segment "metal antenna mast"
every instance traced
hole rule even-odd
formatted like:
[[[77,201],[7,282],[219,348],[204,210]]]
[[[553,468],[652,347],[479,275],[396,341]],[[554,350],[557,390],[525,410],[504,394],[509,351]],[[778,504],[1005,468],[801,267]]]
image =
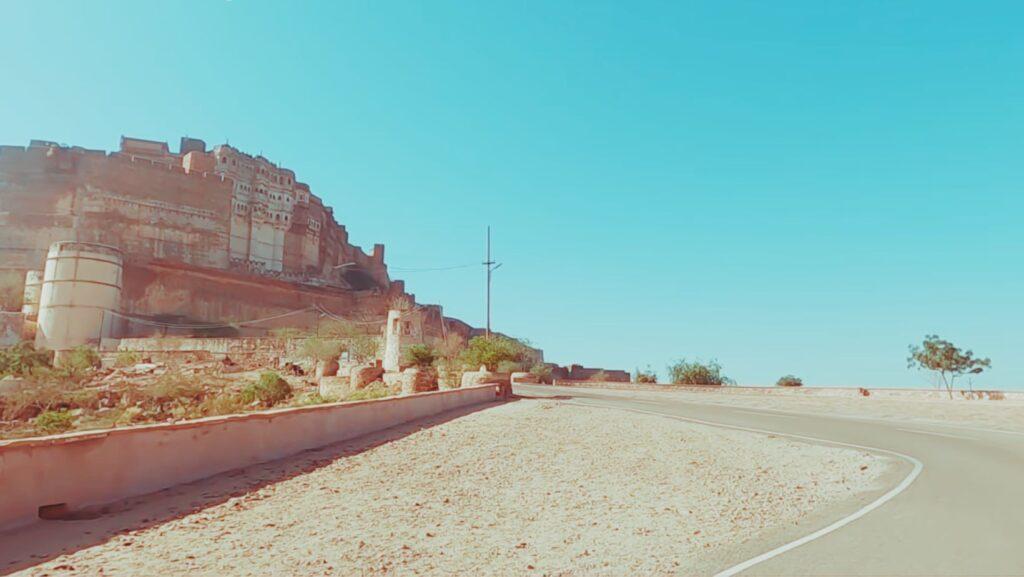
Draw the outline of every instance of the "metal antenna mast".
[[[496,263],[491,257],[491,236],[490,234],[491,228],[488,224],[486,239],[486,260],[482,263],[486,268],[487,277],[486,290],[486,335],[489,339],[491,335],[491,289],[492,273],[500,267],[502,263]]]

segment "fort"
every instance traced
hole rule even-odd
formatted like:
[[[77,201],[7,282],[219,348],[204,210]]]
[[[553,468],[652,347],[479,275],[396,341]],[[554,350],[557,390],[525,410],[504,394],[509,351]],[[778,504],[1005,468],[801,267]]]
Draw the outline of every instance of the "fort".
[[[283,327],[315,331],[323,320],[346,321],[371,334],[396,336],[402,345],[447,343],[453,334],[462,344],[485,331],[445,315],[439,305],[419,304],[402,281],[390,278],[383,244],[375,244],[369,252],[351,243],[345,226],[337,222],[333,211],[291,170],[226,144],[209,147],[200,139],[183,137],[176,152],[167,143],[122,136],[118,150],[110,153],[35,139],[26,146],[0,146],[0,323],[0,345],[11,345],[24,338],[34,338],[37,345],[60,352],[81,344],[98,345],[157,337],[262,338]],[[550,365],[555,378],[572,380],[603,379],[628,382],[628,372]],[[382,361],[388,370],[396,370],[401,350],[385,349]],[[543,362],[543,352],[533,348],[532,359]]]
[[[122,137],[119,150],[111,153],[33,139],[28,147],[0,146],[0,268],[7,276],[38,281],[50,246],[57,241],[97,244],[118,248],[124,261],[119,312],[127,322],[109,323],[104,336],[148,336],[171,333],[284,315],[289,326],[313,324],[326,313],[358,321],[384,323],[391,303],[401,299],[415,305],[415,296],[406,292],[403,281],[390,279],[381,243],[368,252],[349,242],[347,229],[336,221],[332,210],[289,170],[263,157],[249,155],[227,144],[209,147],[201,140],[183,137],[176,153],[164,142]],[[425,306],[424,331],[432,336],[452,332],[468,338],[475,332],[468,324],[443,316],[439,306]],[[226,329],[242,336],[275,327],[273,320],[254,325],[235,325]],[[27,287],[26,313],[34,306]]]

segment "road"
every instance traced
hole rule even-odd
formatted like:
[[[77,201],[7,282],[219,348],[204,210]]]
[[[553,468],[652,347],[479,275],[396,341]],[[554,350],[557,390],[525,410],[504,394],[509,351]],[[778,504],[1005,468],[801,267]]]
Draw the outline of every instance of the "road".
[[[819,443],[853,445],[900,458],[900,467],[885,480],[887,486],[858,503],[823,512],[809,524],[769,536],[742,548],[742,554],[721,569],[720,577],[732,575],[920,575],[947,576],[1024,575],[1024,434],[951,426],[763,410],[679,401],[656,393],[637,394],[591,389],[516,385],[515,394],[526,396],[557,396],[568,402],[617,410],[638,411],[723,426],[769,432]]]

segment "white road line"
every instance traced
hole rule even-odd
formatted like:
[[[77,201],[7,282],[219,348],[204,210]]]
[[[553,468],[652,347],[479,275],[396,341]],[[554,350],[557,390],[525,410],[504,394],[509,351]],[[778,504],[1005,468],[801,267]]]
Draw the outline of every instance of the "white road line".
[[[919,424],[923,426],[930,426],[948,428],[985,433],[994,433],[1018,436],[1024,436],[1024,431],[1017,431],[977,427],[938,421],[926,420],[912,420],[874,417],[844,414],[828,414],[829,418],[848,420],[884,423],[892,425],[897,424]],[[668,402],[674,402],[693,405],[700,405],[731,409],[739,411],[736,405],[725,402],[712,402],[673,398],[668,398],[664,401],[653,401],[643,400],[639,397],[604,395],[598,394],[593,397],[578,397],[582,398],[601,398],[609,400],[626,400],[663,406]],[[798,417],[810,417],[821,416],[817,413],[786,411],[774,409],[760,408],[751,412]],[[649,391],[653,394],[671,394],[671,392],[664,393],[655,391]],[[572,394],[573,390],[569,389],[565,394]]]
[[[784,418],[797,419],[802,418],[805,416],[799,415],[778,413],[755,410],[733,409],[731,411],[737,412],[761,416],[768,416]],[[806,415],[809,416],[814,416],[812,415]]]
[[[907,432],[914,433],[937,436],[958,439],[969,440],[973,441],[977,440],[975,438],[936,432],[926,431],[921,430],[909,429],[897,428],[897,430]]]
[[[754,566],[833,532],[864,516],[894,498],[908,488],[918,477],[924,469],[924,464],[914,457],[886,449],[859,445],[806,436],[724,424],[664,413],[619,407],[572,402],[566,402],[570,404],[606,408],[659,416],[706,425],[745,431],[807,440],[877,452],[904,459],[913,465],[912,471],[895,487],[877,499],[853,513],[825,527],[794,541],[790,542],[717,573],[714,577],[731,577]]]

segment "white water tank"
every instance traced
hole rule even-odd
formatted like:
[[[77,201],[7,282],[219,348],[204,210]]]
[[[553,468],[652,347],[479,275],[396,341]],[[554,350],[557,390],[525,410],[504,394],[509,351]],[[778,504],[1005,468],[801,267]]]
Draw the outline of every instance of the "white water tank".
[[[24,288],[22,313],[30,320],[35,320],[38,313],[43,277],[43,271],[35,270],[30,270],[26,272]]]
[[[117,248],[98,244],[66,241],[51,244],[46,260],[39,302],[36,339],[37,347],[58,351],[69,350],[81,345],[98,343],[105,326],[113,321],[109,311],[119,311],[122,286],[122,254]]]

